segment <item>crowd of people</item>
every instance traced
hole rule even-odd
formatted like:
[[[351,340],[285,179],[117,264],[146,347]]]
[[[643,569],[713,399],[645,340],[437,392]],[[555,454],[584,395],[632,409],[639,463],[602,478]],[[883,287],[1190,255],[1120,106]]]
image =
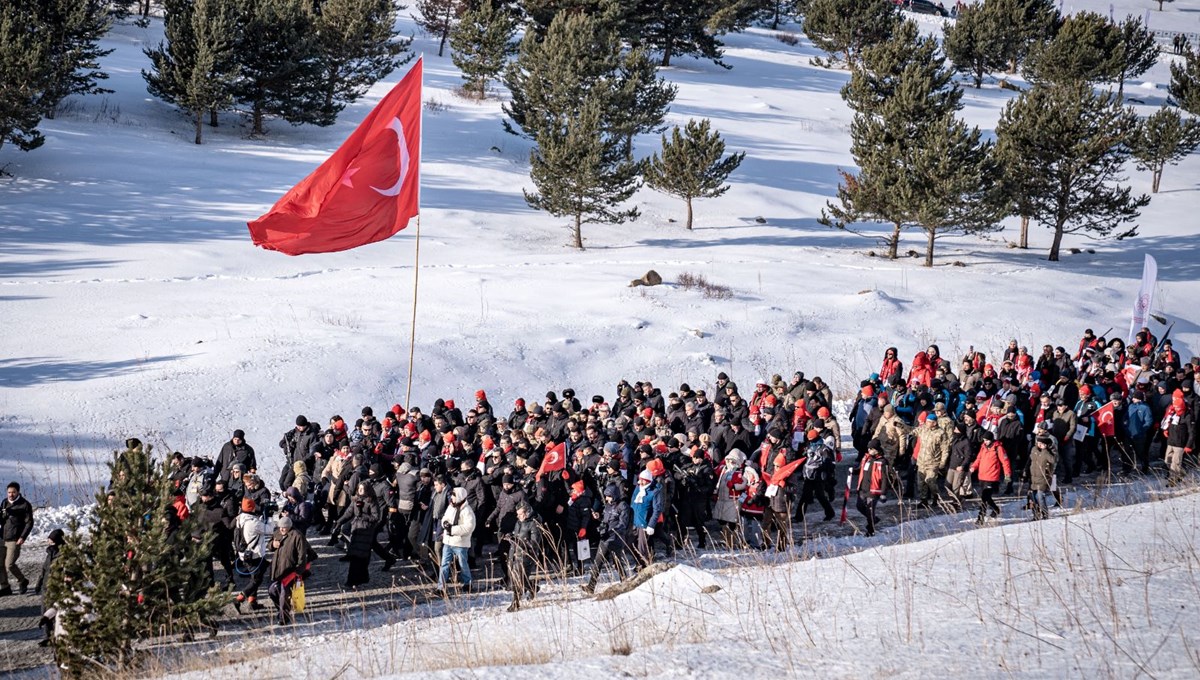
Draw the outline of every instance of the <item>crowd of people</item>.
[[[648,381],[619,381],[611,397],[596,395],[582,402],[572,389],[546,393],[539,403],[517,398],[508,413],[498,412],[482,389],[464,410],[451,399],[437,399],[429,411],[395,405],[380,414],[365,406],[352,424],[337,414],[323,427],[301,414],[278,443],[283,468],[271,488],[259,473],[259,456],[238,429],[213,460],[174,454],[172,468],[178,522],[193,514],[196,537],[214,533],[212,559],[222,566],[240,609],[261,609],[260,590],[266,582],[282,623],[289,621],[292,588],[312,567],[311,539],[345,549],[345,590],[370,584],[373,555],[387,572],[404,560],[424,570],[442,593],[470,586],[485,557],[513,594],[512,610],[537,594],[537,575],[548,570],[588,576],[582,588],[591,594],[609,567],[622,579],[657,558],[685,548],[785,550],[836,516],[835,499],[853,500],[870,536],[877,530],[879,504],[894,498],[920,510],[962,512],[968,499],[979,497],[978,522],[1000,513],[995,496],[1019,493],[1037,519],[1046,518],[1064,489],[1082,477],[1150,474],[1152,461],[1165,461],[1167,484],[1177,484],[1194,463],[1200,408],[1194,389],[1200,358],[1183,364],[1171,345],[1143,329],[1131,346],[1087,331],[1074,349],[1046,344],[1037,355],[1013,341],[992,359],[973,347],[954,365],[932,344],[905,366],[895,348],[887,348],[878,371],[862,380],[839,425],[830,386],[797,370],[788,381],[778,374],[742,388],[722,372],[703,390],[684,384],[667,392]]]

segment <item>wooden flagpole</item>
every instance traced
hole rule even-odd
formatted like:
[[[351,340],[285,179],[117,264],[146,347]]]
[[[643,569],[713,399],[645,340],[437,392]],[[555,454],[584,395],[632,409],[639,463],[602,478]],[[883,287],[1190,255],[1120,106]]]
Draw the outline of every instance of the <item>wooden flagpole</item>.
[[[408,364],[408,376],[405,399],[405,409],[411,408],[411,392],[413,375],[417,313],[417,300],[419,280],[419,254],[421,217],[419,212],[416,217],[416,225],[413,296],[409,359]]]
[[[411,391],[413,379],[419,279],[419,260],[421,216],[421,185],[418,181],[417,194],[417,204],[416,227],[414,254],[414,279],[412,299],[412,310],[408,372],[404,408],[411,409]],[[420,133],[418,139],[418,169],[423,159],[423,143],[424,129],[423,114],[424,110],[423,93],[424,86],[423,77],[423,52],[419,58],[422,65],[421,74],[422,81],[420,91],[423,95],[419,104]]]

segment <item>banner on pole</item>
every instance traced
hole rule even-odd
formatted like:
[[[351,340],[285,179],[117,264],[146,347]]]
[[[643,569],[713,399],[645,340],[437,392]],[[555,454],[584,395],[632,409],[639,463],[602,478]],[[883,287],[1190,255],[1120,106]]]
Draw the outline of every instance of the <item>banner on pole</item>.
[[[1157,267],[1155,259],[1151,255],[1146,255],[1141,283],[1134,305],[1127,343],[1132,343],[1137,332],[1146,325],[1152,305],[1157,275]]]

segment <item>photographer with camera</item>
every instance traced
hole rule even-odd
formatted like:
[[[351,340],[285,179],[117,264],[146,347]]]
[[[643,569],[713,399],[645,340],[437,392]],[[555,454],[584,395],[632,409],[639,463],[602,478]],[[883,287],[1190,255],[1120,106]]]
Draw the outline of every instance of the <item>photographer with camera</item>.
[[[258,591],[271,564],[267,557],[267,544],[272,535],[272,530],[265,516],[261,514],[254,500],[246,497],[241,504],[241,513],[237,516],[234,540],[238,558],[236,566],[237,573],[242,576],[249,576],[251,582],[237,594],[234,604],[240,613],[242,603],[247,603],[250,610],[259,610],[264,608],[257,600]]]

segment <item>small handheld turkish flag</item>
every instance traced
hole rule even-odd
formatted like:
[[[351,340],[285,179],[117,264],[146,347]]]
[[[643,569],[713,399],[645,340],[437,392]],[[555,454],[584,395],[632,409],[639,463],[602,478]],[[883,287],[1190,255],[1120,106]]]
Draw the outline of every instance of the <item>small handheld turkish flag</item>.
[[[1094,417],[1097,428],[1100,435],[1109,437],[1114,436],[1116,431],[1114,407],[1113,403],[1109,402],[1095,412]]]
[[[419,212],[419,186],[422,60],[418,59],[407,75],[387,94],[343,144],[320,166],[289,191],[264,215],[248,224],[254,244],[290,255],[336,252],[387,239],[406,227],[409,220]]]
[[[547,446],[544,457],[542,461],[537,474],[537,478],[541,478],[544,474],[562,470],[566,467],[565,443],[554,446]]]

